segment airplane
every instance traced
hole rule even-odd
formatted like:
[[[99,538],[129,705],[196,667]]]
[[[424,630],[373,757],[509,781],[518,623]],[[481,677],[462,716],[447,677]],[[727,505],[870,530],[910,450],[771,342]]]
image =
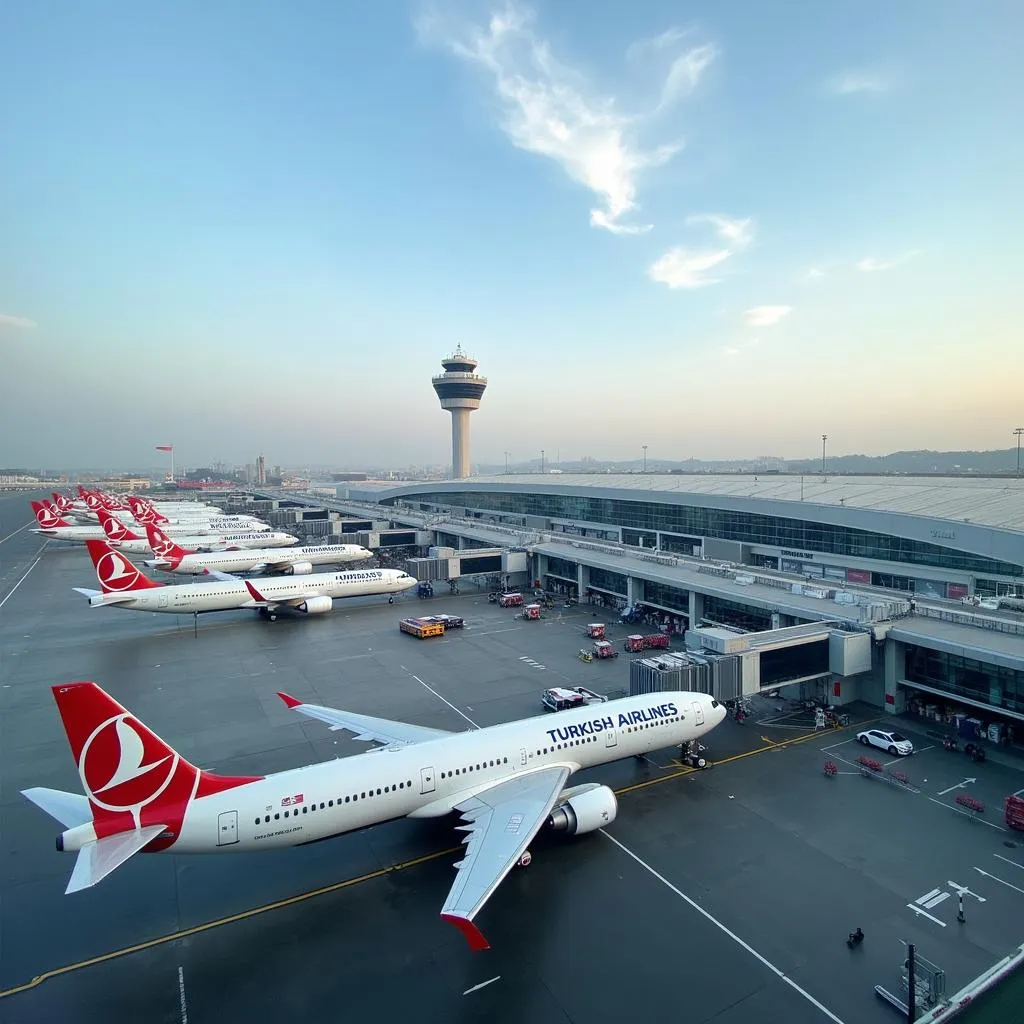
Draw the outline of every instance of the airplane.
[[[102,539],[106,536],[100,525],[76,525],[69,522],[51,506],[47,506],[32,500],[31,505],[40,528],[30,531],[34,533],[44,535],[52,539],[83,543],[91,539]]]
[[[189,551],[161,533],[156,527],[149,525],[146,529],[149,544],[157,558],[143,561],[145,566],[177,574],[231,573],[236,572],[265,573],[281,573],[287,575],[302,575],[312,573],[314,565],[340,564],[372,558],[372,552],[360,545],[348,544],[295,547],[285,550],[255,549],[207,553]]]
[[[131,507],[121,500],[104,495],[97,491],[87,491],[80,486],[79,489],[82,500],[88,510],[95,512],[102,504],[110,510],[129,512]],[[222,509],[207,503],[170,501],[161,503],[156,503],[156,507],[163,509],[164,507],[188,512],[209,513],[216,515],[224,514]],[[64,497],[72,505],[77,504]]]
[[[77,513],[79,518],[102,521],[103,516],[117,514],[125,523],[142,528],[147,522],[155,522],[160,525],[187,528],[185,532],[200,533],[209,530],[246,530],[269,531],[271,527],[254,516],[248,515],[226,515],[218,511],[211,513],[198,512],[171,519],[155,510],[139,505],[140,511],[135,514],[118,509],[107,502],[101,501],[86,513]]]
[[[601,704],[457,733],[332,709],[277,693],[290,709],[381,747],[359,754],[265,776],[224,776],[196,768],[91,680],[51,686],[86,795],[36,787],[21,793],[66,828],[55,840],[58,851],[78,853],[66,894],[94,886],[137,852],[222,853],[303,845],[398,818],[440,818],[458,812],[465,850],[440,916],[460,931],[474,951],[490,947],[474,920],[511,868],[531,862],[528,847],[542,828],[577,836],[611,825],[618,813],[615,793],[597,781],[565,788],[571,775],[580,770],[696,740],[725,719],[727,709],[709,694],[675,691],[621,698]]]
[[[310,574],[294,580],[286,577],[261,579],[258,589],[251,580],[232,577],[214,582],[165,585],[151,580],[121,553],[102,541],[88,540],[86,544],[102,589],[72,588],[88,599],[91,607],[112,605],[130,610],[196,615],[216,611],[239,609],[256,609],[262,617],[275,620],[281,610],[316,616],[331,612],[334,598],[387,595],[392,604],[395,595],[416,586],[417,580],[403,571],[394,569],[372,569]]]
[[[181,543],[183,547],[198,552],[232,551],[256,548],[272,548],[289,547],[298,543],[298,537],[281,531],[259,532],[249,532],[245,531],[210,534],[181,535],[186,528],[170,526],[165,528],[152,527],[162,549],[172,542],[167,535],[169,531],[175,534],[173,543]],[[122,521],[101,509],[100,516],[105,538],[112,546],[124,552],[135,554],[147,554],[156,550],[148,536],[144,537],[130,529]]]
[[[270,537],[275,534],[292,537],[288,534],[281,534],[265,524],[244,524],[214,529],[208,527],[206,523],[186,523],[182,524],[163,524],[159,527],[167,536],[184,538],[205,537],[208,541],[230,535],[245,535],[259,537]],[[146,528],[142,525],[134,524],[130,527],[119,518],[101,508],[98,512],[99,521],[108,539],[119,542],[133,539],[140,542],[139,551],[148,551],[149,547],[142,532]],[[280,546],[278,542],[269,542],[263,546],[269,547]],[[288,543],[298,542],[296,538]]]

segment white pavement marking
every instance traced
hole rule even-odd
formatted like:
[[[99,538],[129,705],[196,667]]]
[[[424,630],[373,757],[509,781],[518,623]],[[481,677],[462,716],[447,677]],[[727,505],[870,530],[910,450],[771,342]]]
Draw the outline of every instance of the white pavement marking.
[[[945,923],[914,904],[912,903],[906,906],[917,914],[928,918],[935,923],[942,927],[946,927]]]
[[[0,610],[13,595],[40,561],[42,556],[39,554],[23,575],[9,592],[0,602]]]
[[[849,743],[856,742],[854,739],[847,739],[849,740],[842,741],[820,748],[823,751],[827,751],[835,748]]]
[[[493,983],[500,980],[501,976],[495,976],[494,978],[474,986],[464,992],[463,995],[465,996],[484,988]]]
[[[921,906],[927,909],[932,909],[950,896],[949,892],[944,892],[936,888],[913,902],[918,906]]]
[[[951,792],[956,789],[965,787],[966,785],[977,782],[977,778],[965,778],[963,781],[938,793],[938,797]]]
[[[843,1024],[842,1020],[778,968],[668,880],[604,829],[600,829],[601,833],[655,878],[745,950],[820,1011],[824,1015],[835,1024]]]
[[[178,970],[179,1004],[180,1004],[180,1024],[187,1024],[188,1019],[187,1012],[185,989],[183,974],[183,967],[179,965]]]
[[[0,538],[0,545],[31,526],[37,521],[33,519],[16,530],[2,538]]]
[[[473,636],[480,636],[493,635],[506,632],[515,631],[525,627],[513,627],[484,632],[479,632],[473,631]]]
[[[973,868],[982,875],[999,882],[1005,886],[1010,888],[1024,895],[1024,890],[1017,887],[1008,882],[977,867]]]
[[[1023,794],[1024,794],[1024,788],[1022,788],[1014,793],[1013,795],[1015,796],[1019,796]]]
[[[978,821],[983,824],[1001,831],[1005,832],[1008,830],[999,825],[972,814],[970,812],[962,810],[958,807],[944,802],[933,797],[928,797],[929,801],[946,808],[954,810],[957,813]]]
[[[986,902],[986,898],[975,893],[965,886],[961,886],[956,882],[948,879],[947,884],[961,896],[966,895],[972,896],[980,902]]]
[[[993,854],[994,857],[1023,870],[1024,870],[1024,865],[1021,864],[998,854]]]
[[[462,711],[421,679],[416,674],[411,674],[411,677],[422,685],[430,692],[453,710],[468,722],[475,730],[481,727],[471,719]]]

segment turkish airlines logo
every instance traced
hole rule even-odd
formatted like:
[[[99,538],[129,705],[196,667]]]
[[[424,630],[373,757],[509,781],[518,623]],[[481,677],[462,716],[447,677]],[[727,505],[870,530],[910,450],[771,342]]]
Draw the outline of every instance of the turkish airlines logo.
[[[175,547],[175,543],[163,535],[158,535],[152,546],[155,554],[163,558],[171,558]]]
[[[101,505],[100,499],[94,493],[90,493],[85,496],[85,502],[89,509],[94,510],[98,509]]]
[[[104,554],[96,564],[97,575],[101,583],[107,590],[119,592],[132,589],[141,579],[141,572],[120,553],[111,551]]]
[[[103,521],[103,527],[107,535],[111,540],[118,541],[124,540],[128,535],[128,531],[124,524],[110,516],[106,516]]]
[[[126,712],[103,722],[87,740],[81,752],[78,768],[85,790],[93,803],[109,811],[134,811],[137,818],[139,810],[154,801],[171,782],[178,760],[178,754],[147,750],[145,738],[138,728],[139,723]]]
[[[57,526],[60,521],[60,516],[50,508],[41,505],[36,515],[41,527],[46,528],[52,528]]]

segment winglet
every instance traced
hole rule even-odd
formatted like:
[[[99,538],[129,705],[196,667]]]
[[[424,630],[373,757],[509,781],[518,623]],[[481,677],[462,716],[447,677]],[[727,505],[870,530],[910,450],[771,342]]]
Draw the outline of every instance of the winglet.
[[[287,694],[277,690],[277,694],[287,706],[290,709],[297,707],[304,703],[304,702],[297,699]]]
[[[245,584],[251,596],[256,602],[267,604],[266,600],[258,591],[249,580],[245,580]]]
[[[473,951],[480,951],[490,949],[490,945],[477,927],[470,919],[450,913],[441,913],[441,918],[457,928],[467,940]]]

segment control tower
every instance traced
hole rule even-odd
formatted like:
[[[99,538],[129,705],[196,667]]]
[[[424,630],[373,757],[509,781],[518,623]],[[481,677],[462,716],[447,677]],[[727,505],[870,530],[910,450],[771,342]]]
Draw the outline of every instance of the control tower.
[[[467,478],[470,474],[469,414],[478,408],[488,382],[486,378],[475,374],[477,361],[465,355],[461,349],[458,345],[455,352],[441,361],[445,373],[432,378],[432,384],[442,407],[452,413],[452,479]]]

